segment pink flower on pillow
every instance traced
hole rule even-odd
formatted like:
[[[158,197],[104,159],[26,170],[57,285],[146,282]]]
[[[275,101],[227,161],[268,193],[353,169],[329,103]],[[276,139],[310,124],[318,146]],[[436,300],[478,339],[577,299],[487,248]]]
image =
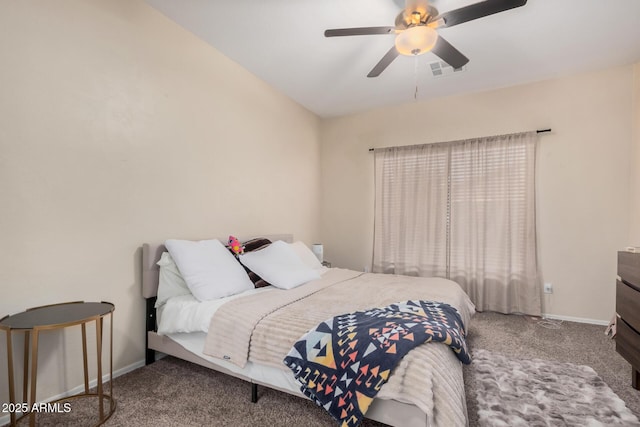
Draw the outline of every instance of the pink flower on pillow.
[[[244,248],[240,242],[237,238],[233,236],[229,236],[228,245],[232,252],[236,255],[240,255],[244,253]]]

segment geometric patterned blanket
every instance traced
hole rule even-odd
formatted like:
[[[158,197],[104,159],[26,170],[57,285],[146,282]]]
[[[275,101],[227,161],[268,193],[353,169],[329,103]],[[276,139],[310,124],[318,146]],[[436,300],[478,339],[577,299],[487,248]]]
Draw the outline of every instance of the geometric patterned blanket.
[[[340,315],[321,323],[298,340],[283,361],[293,372],[295,377],[301,384],[301,391],[318,405],[323,407],[344,427],[354,427],[359,425],[373,399],[398,363],[411,349],[425,342],[442,342],[450,346],[461,362],[467,364],[471,362],[465,340],[466,332],[460,316],[456,309],[448,304],[430,301],[410,300],[379,308]]]

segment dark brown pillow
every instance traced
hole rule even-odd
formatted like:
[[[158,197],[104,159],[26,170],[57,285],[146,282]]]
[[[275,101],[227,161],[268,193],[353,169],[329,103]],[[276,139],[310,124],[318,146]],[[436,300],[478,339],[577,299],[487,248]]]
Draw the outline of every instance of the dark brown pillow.
[[[250,252],[254,251],[259,250],[271,244],[272,243],[269,239],[263,238],[255,238],[244,242],[243,241],[244,251],[246,252]]]

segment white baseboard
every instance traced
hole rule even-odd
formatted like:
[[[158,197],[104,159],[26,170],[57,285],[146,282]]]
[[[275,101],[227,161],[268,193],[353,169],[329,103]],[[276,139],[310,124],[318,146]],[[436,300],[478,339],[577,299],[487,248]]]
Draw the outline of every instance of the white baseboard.
[[[609,326],[609,320],[601,320],[575,317],[558,315],[550,314],[543,314],[542,317],[546,319],[550,319],[568,321],[580,323],[584,323],[605,326]]]
[[[46,399],[40,400],[36,403],[46,403],[50,402],[84,392],[84,383],[67,391],[50,397]],[[113,372],[113,378],[116,378],[141,367],[145,366],[145,360],[141,360],[139,361],[119,369]],[[0,417],[0,427],[10,423],[10,415],[5,415]],[[97,379],[93,379],[88,383],[90,388],[97,386]],[[109,373],[103,375],[103,384],[109,381]],[[114,390],[115,393],[118,390]]]

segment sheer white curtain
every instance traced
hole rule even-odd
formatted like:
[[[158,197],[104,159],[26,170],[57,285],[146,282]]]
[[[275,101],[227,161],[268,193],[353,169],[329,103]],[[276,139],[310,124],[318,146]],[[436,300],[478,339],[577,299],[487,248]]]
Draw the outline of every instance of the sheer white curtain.
[[[424,276],[446,276],[447,240],[447,213],[449,156],[447,148],[440,145],[425,144],[420,146],[396,147],[375,151],[376,194],[375,215],[374,254],[373,271],[377,272]]]
[[[541,311],[539,278],[536,255],[535,202],[535,153],[537,133],[524,133],[444,143],[382,149],[375,150],[376,192],[374,251],[373,268],[375,272],[428,276],[448,277],[461,285],[480,310],[539,315]]]

